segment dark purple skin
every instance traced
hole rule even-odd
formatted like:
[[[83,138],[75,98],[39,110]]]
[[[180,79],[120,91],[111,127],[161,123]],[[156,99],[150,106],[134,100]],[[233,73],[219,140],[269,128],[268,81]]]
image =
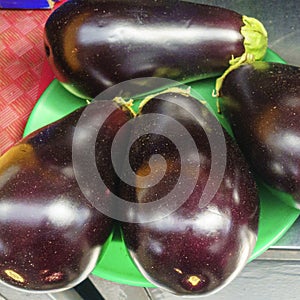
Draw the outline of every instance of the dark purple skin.
[[[77,284],[86,278],[96,265],[101,247],[107,239],[112,230],[113,221],[98,211],[90,204],[81,191],[74,175],[72,159],[72,141],[75,127],[84,108],[81,108],[62,119],[33,133],[19,142],[0,158],[0,278],[1,282],[23,290],[39,292],[57,291],[69,288]],[[100,132],[101,137],[96,144],[96,162],[101,174],[111,191],[116,191],[114,174],[111,170],[112,166],[107,163],[110,152],[110,144],[115,133],[128,119],[128,115],[118,108],[107,120]],[[99,115],[95,114],[90,120],[91,127],[86,133],[86,138],[90,135],[89,131],[98,123]],[[110,192],[105,191],[99,197],[101,201],[109,201]],[[89,180],[88,173],[84,180]]]
[[[291,194],[295,201],[293,205],[299,208],[300,204],[300,84],[300,67],[276,63],[256,62],[241,67],[233,71],[225,78],[221,91],[222,100],[221,105],[222,111],[231,125],[235,138],[255,173],[266,183],[273,188]]]
[[[199,201],[208,178],[211,165],[211,151],[206,134],[200,124],[199,120],[204,121],[205,131],[213,130],[211,119],[215,117],[198,101],[193,98],[173,93],[168,93],[151,100],[144,106],[141,112],[141,117],[149,113],[156,113],[165,114],[180,122],[189,131],[197,146],[197,154],[191,151],[185,154],[190,156],[190,164],[195,164],[193,157],[200,154],[201,160],[197,184],[192,193],[182,206],[168,216],[161,219],[146,223],[123,223],[122,227],[124,235],[124,239],[132,257],[141,273],[154,285],[164,288],[173,293],[181,295],[204,295],[216,292],[234,279],[245,265],[251,254],[256,242],[259,211],[259,202],[256,186],[248,167],[238,147],[229,135],[224,131],[227,150],[227,160],[224,177],[211,202],[202,208],[199,207]],[[131,161],[133,169],[140,175],[145,175],[149,173],[148,164],[149,159],[154,153],[163,155],[167,163],[167,171],[163,180],[156,185],[146,190],[134,189],[124,185],[120,195],[126,199],[140,203],[151,202],[160,198],[170,191],[177,182],[180,171],[188,179],[195,175],[190,170],[190,165],[182,165],[176,147],[162,136],[150,134],[143,137],[134,144],[131,149]],[[162,127],[167,132],[172,125],[167,122],[156,122],[155,126]],[[197,115],[198,121],[191,116],[191,112]],[[171,103],[159,99],[169,99]],[[169,198],[171,202],[177,199]],[[185,138],[179,135],[178,139]]]
[[[51,66],[57,78],[71,91],[83,97],[93,98],[106,88],[129,79],[143,77],[161,77],[184,81],[189,81],[205,77],[210,77],[225,70],[232,55],[239,58],[244,52],[244,38],[240,32],[243,22],[240,14],[223,8],[180,1],[158,0],[116,0],[112,1],[98,0],[72,0],[63,4],[51,14],[45,25],[45,51]]]

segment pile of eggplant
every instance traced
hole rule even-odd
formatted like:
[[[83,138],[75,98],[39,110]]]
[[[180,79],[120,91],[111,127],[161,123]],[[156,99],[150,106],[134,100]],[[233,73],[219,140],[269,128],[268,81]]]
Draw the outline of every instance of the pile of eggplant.
[[[300,209],[300,67],[261,61],[267,49],[267,33],[259,21],[223,8],[181,1],[146,0],[71,0],[64,3],[51,14],[45,25],[45,53],[56,77],[73,94],[91,100],[106,89],[126,80],[144,78],[142,90],[147,90],[148,78],[155,77],[174,79],[182,83],[223,75],[217,81],[215,94],[219,97],[220,109],[231,125],[234,137],[215,125],[216,118],[201,99],[196,99],[190,89],[160,86],[161,90],[138,99],[138,107],[134,109],[134,101],[118,97],[103,100],[100,111],[96,100],[24,138],[0,157],[0,282],[24,291],[55,292],[70,288],[85,279],[96,265],[103,246],[111,234],[114,225],[121,226],[125,242],[131,257],[138,269],[150,283],[179,295],[204,296],[217,292],[232,281],[245,266],[256,244],[259,221],[260,206],[256,179],[261,180],[271,189],[277,190],[289,196],[289,205]],[[215,160],[214,153],[222,146],[219,181],[213,182],[214,192],[208,201],[202,202]],[[93,180],[84,159],[92,153],[98,173],[105,184],[99,188],[90,184]],[[74,161],[74,144],[82,157],[80,163],[87,171],[79,174]],[[186,147],[183,156],[175,141],[184,140],[187,136],[192,140],[193,147]],[[133,212],[130,206],[120,209],[114,200],[116,196],[141,209]],[[117,135],[122,146],[113,154],[112,149]],[[155,207],[150,218],[142,208],[151,205]],[[124,181],[133,170],[135,186]],[[116,156],[122,177],[115,169],[111,156]],[[210,135],[221,137],[223,144],[213,144]],[[88,116],[88,126],[79,126],[81,119]],[[185,130],[174,131],[174,121]],[[166,205],[158,205],[160,198],[167,198]],[[146,132],[130,144],[139,131]],[[184,189],[191,181],[194,185],[190,191]],[[123,162],[128,154],[130,169]],[[115,220],[111,215],[116,212],[120,218]],[[90,190],[83,190],[81,185],[90,186]],[[180,205],[170,210],[178,200]],[[149,120],[142,126],[140,120]]]

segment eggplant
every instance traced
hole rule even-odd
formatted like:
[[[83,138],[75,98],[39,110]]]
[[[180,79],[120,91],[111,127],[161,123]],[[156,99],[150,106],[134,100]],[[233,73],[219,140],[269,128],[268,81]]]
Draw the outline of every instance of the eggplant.
[[[123,212],[131,222],[122,222],[122,229],[125,243],[136,266],[149,282],[172,293],[199,297],[217,292],[233,280],[246,264],[256,243],[260,207],[256,184],[247,164],[236,143],[222,128],[217,126],[215,116],[201,103],[189,94],[171,91],[148,98],[141,102],[139,112],[135,120],[131,134],[136,137],[130,147],[130,165],[136,174],[136,187],[121,182],[119,194],[122,198],[142,206],[132,218],[133,211]],[[214,164],[217,170],[211,183],[212,190],[205,189],[213,169]],[[139,125],[143,118],[150,118],[143,125],[148,134],[144,134]],[[186,134],[176,128],[179,123],[186,130]],[[184,151],[178,151],[182,145],[187,145]],[[124,178],[130,173],[123,169]],[[165,203],[156,202],[164,197]],[[146,205],[152,205],[152,209],[142,207]],[[224,145],[220,141],[220,136],[224,139]],[[160,175],[162,169],[165,175]],[[190,138],[194,143],[190,144]]]
[[[281,192],[282,199],[286,199],[287,203],[299,209],[300,205],[300,68],[295,66],[269,62],[255,62],[251,64],[246,64],[231,72],[225,77],[221,90],[221,110],[231,125],[234,136],[257,177],[273,191]]]
[[[4,154],[0,159],[0,282],[24,291],[39,292],[54,292],[64,290],[76,285],[86,278],[96,265],[102,246],[112,232],[113,220],[100,212],[91,204],[82,192],[78,183],[78,179],[75,175],[72,154],[73,137],[77,123],[83,112],[84,108],[80,108],[62,119],[38,130],[23,139]],[[112,138],[118,130],[129,118],[128,114],[119,109],[114,109],[113,113],[108,117],[99,133],[99,137],[95,145],[96,163],[100,173],[109,188],[99,195],[99,201],[109,204],[110,193],[117,190],[116,179],[108,162]],[[81,139],[77,141],[79,145],[90,142],[89,137],[105,112],[105,108],[99,115],[99,111],[90,117],[89,126],[85,127]],[[106,105],[107,110],[117,106],[109,100]],[[88,173],[79,180],[86,181],[91,179]],[[83,158],[87,153],[82,153]]]
[[[231,65],[235,65],[251,57],[258,60],[262,59],[267,49],[267,32],[263,26],[258,20],[241,15],[233,11],[218,7],[182,1],[164,0],[70,0],[59,7],[50,15],[45,25],[44,34],[45,53],[54,73],[59,81],[70,91],[76,95],[88,99],[94,98],[105,89],[119,83],[130,79],[144,77],[155,77],[168,78],[185,82],[214,76],[223,72]]]

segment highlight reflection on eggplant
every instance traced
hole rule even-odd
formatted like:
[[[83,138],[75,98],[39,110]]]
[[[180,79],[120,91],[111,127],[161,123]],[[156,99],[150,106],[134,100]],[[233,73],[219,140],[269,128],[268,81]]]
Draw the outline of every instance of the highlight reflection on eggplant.
[[[185,180],[192,180],[196,176],[196,184],[190,195],[178,209],[167,216],[159,219],[161,208],[157,207],[157,220],[141,223],[122,223],[125,242],[135,263],[145,278],[155,285],[176,294],[200,296],[216,292],[233,280],[245,265],[256,243],[258,225],[259,203],[256,186],[246,163],[236,144],[224,130],[226,145],[224,156],[228,155],[225,170],[220,186],[216,186],[216,193],[210,202],[203,207],[199,203],[211,169],[212,156],[211,149],[206,133],[216,129],[212,125],[210,118],[214,118],[205,106],[190,96],[169,92],[152,99],[142,106],[140,114],[137,118],[146,116],[150,114],[163,114],[179,122],[187,129],[197,146],[195,151],[191,149],[184,154],[188,159],[186,164],[182,164],[180,155],[171,141],[160,135],[150,134],[143,136],[132,145],[130,154],[132,167],[140,177],[150,174],[155,178],[158,170],[165,167],[159,162],[152,164],[149,170],[149,160],[153,155],[162,154],[167,165],[165,177],[157,184],[149,188],[142,189],[122,185],[120,192],[122,198],[139,203],[150,203],[163,197],[177,185],[184,187],[184,183],[178,181],[179,173],[183,174]],[[161,128],[163,132],[172,132],[173,123],[165,119],[160,122],[156,119],[155,126]],[[184,195],[180,193],[169,197],[169,204],[177,200]],[[174,134],[173,138],[184,140],[184,136]],[[194,164],[197,168],[198,174],[192,171]],[[200,166],[197,161],[196,157],[200,157]]]
[[[221,104],[222,111],[230,123],[235,137],[255,173],[266,183],[273,188],[291,195],[289,204],[300,209],[300,67],[277,63],[255,62],[251,64],[246,64],[228,74],[223,83],[221,90],[222,99]],[[288,199],[285,195],[282,199]]]
[[[160,77],[169,78],[185,82],[222,73],[229,65],[237,62],[239,58],[246,59],[245,53],[250,54],[259,60],[264,56],[267,48],[267,34],[262,24],[256,19],[247,17],[223,8],[183,1],[157,0],[115,0],[111,1],[99,0],[70,0],[63,4],[50,15],[45,26],[45,52],[56,76],[66,88],[75,94],[85,98],[93,98],[106,88],[129,79],[143,77]]]

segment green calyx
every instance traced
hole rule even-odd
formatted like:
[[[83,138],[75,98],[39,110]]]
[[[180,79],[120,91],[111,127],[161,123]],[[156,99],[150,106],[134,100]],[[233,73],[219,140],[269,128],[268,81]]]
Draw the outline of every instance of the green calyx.
[[[245,16],[243,16],[242,19],[244,26],[241,27],[241,33],[244,38],[244,46],[245,52],[241,56],[234,58],[233,56],[229,62],[229,67],[223,74],[223,75],[216,80],[216,85],[214,93],[213,91],[213,96],[218,97],[220,96],[220,91],[223,82],[225,78],[229,73],[243,64],[247,63],[251,63],[257,60],[263,59],[266,53],[268,45],[268,35],[266,30],[262,23],[256,19]]]
[[[241,34],[243,35],[244,39],[244,44],[245,52],[248,53],[252,54],[254,56],[255,60],[259,60],[263,59],[267,50],[268,42],[268,35],[266,30],[262,23],[256,19],[245,16],[243,16],[242,19],[244,24],[245,24],[241,29]]]

